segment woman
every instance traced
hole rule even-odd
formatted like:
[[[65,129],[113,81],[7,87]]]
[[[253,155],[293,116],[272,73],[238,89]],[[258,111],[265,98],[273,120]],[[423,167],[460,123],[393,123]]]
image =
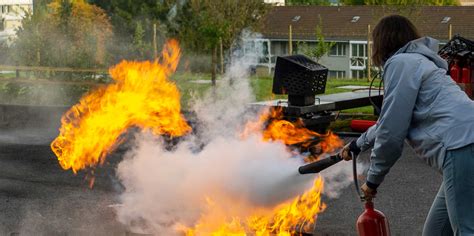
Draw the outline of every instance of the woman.
[[[422,235],[474,235],[474,104],[446,73],[448,69],[447,62],[437,55],[438,41],[428,37],[421,37],[413,24],[405,17],[394,15],[383,18],[373,31],[373,61],[376,66],[383,67],[384,97],[381,113],[376,125],[372,127],[357,140],[346,146],[341,153],[344,159],[350,160],[349,151],[356,153],[372,148],[369,170],[366,183],[361,188],[367,198],[375,197],[377,187],[381,184],[385,176],[401,155],[405,138],[416,153],[430,165],[440,170],[443,174],[443,181],[426,220]]]

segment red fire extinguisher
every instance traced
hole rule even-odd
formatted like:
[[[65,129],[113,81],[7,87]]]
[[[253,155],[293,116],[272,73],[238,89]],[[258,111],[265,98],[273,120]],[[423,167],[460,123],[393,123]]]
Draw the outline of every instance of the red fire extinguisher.
[[[359,217],[357,221],[357,230],[359,236],[389,236],[390,234],[389,226],[388,221],[384,214],[381,211],[374,209],[374,205],[372,201],[366,201],[365,206],[365,210]]]
[[[450,75],[453,80],[457,83],[460,83],[461,81],[461,69],[458,64],[458,60],[456,59],[454,60],[454,64],[450,69]]]
[[[461,79],[462,83],[470,83],[471,77],[471,71],[469,63],[470,65],[469,61],[468,63],[466,63],[465,67],[462,68],[462,77]]]
[[[359,236],[390,236],[389,224],[387,219],[384,214],[380,211],[375,209],[372,199],[366,199],[360,192],[357,175],[357,169],[356,158],[358,157],[351,152],[352,159],[353,165],[353,172],[354,184],[357,192],[361,200],[365,201],[365,211],[359,216],[356,224],[357,230]]]
[[[471,94],[473,94],[474,95],[474,60],[471,60],[470,67],[470,71],[471,79],[470,77],[471,85]],[[473,99],[474,99],[474,96],[472,97],[470,98]]]
[[[471,78],[471,63],[468,59],[465,65],[462,69],[461,83],[464,85],[464,90],[467,95],[471,98],[472,98],[473,93],[472,95]]]

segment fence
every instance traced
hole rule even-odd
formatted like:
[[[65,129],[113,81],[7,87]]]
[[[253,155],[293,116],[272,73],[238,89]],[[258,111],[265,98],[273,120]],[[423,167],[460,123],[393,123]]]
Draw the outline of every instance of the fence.
[[[0,81],[8,82],[25,83],[60,84],[71,85],[94,85],[108,82],[108,69],[96,69],[78,68],[56,67],[25,66],[20,66],[0,65],[0,71],[11,71],[15,73],[14,78],[6,78],[0,79]],[[60,77],[73,77],[74,74],[83,74],[83,76],[76,76],[80,78],[79,80],[70,79],[72,80],[56,80],[40,78],[30,79],[25,78],[20,75],[20,71],[22,72],[45,73],[44,77],[54,77],[59,73],[61,74]],[[64,75],[69,74],[69,76]]]

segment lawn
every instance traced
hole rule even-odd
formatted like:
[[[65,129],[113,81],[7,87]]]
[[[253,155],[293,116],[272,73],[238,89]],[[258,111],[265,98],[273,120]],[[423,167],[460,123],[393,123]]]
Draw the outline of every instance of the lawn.
[[[205,83],[205,81],[210,81],[210,76],[205,74],[178,74],[172,77],[176,82],[182,93],[182,104],[186,108],[192,95],[201,95],[211,87],[210,83]],[[286,96],[281,96],[272,94],[272,85],[273,81],[271,77],[250,77],[250,83],[255,95],[257,101],[261,101],[282,98],[286,98]],[[371,84],[366,79],[328,79],[326,86],[326,90],[325,94],[329,94],[345,92],[349,92],[350,90],[339,88],[340,86],[352,85],[367,86]],[[346,110],[343,112],[352,113],[356,113],[373,114],[373,108],[369,106],[370,107],[365,107]],[[196,83],[197,81],[202,83]]]
[[[87,86],[70,85],[31,83],[17,83],[11,82],[12,74],[4,74],[0,76],[0,99],[2,103],[15,104],[53,105],[71,105],[77,102],[83,93],[88,91],[91,87]],[[184,109],[188,108],[192,98],[201,96],[212,87],[210,83],[210,74],[204,74],[176,73],[171,79],[175,81],[181,92],[182,98],[182,102]],[[257,101],[261,101],[279,98],[284,98],[287,96],[277,96],[272,94],[272,77],[250,77],[250,83],[255,95]],[[364,79],[359,80],[347,79],[328,79],[326,87],[326,94],[346,92],[351,90],[337,88],[346,85],[359,85],[366,86],[370,84]],[[365,107],[343,111],[346,112],[372,114],[374,110],[370,107]],[[1,80],[9,78],[9,82],[1,82]]]

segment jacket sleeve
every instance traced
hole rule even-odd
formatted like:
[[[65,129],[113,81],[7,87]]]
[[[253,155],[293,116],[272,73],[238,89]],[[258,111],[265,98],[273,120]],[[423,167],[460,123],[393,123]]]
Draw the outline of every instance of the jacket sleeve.
[[[377,128],[377,124],[376,124],[372,126],[369,129],[359,137],[356,142],[358,147],[362,150],[360,151],[365,151],[372,147],[373,147],[375,140],[375,132]]]
[[[421,85],[423,74],[420,66],[421,60],[411,54],[400,54],[395,56],[388,63],[385,68],[384,79],[384,98],[381,113],[375,129],[374,127],[375,140],[370,160],[370,166],[368,172],[367,181],[374,184],[379,185],[391,168],[401,155],[403,149],[404,141],[407,136],[411,121],[419,89]]]

